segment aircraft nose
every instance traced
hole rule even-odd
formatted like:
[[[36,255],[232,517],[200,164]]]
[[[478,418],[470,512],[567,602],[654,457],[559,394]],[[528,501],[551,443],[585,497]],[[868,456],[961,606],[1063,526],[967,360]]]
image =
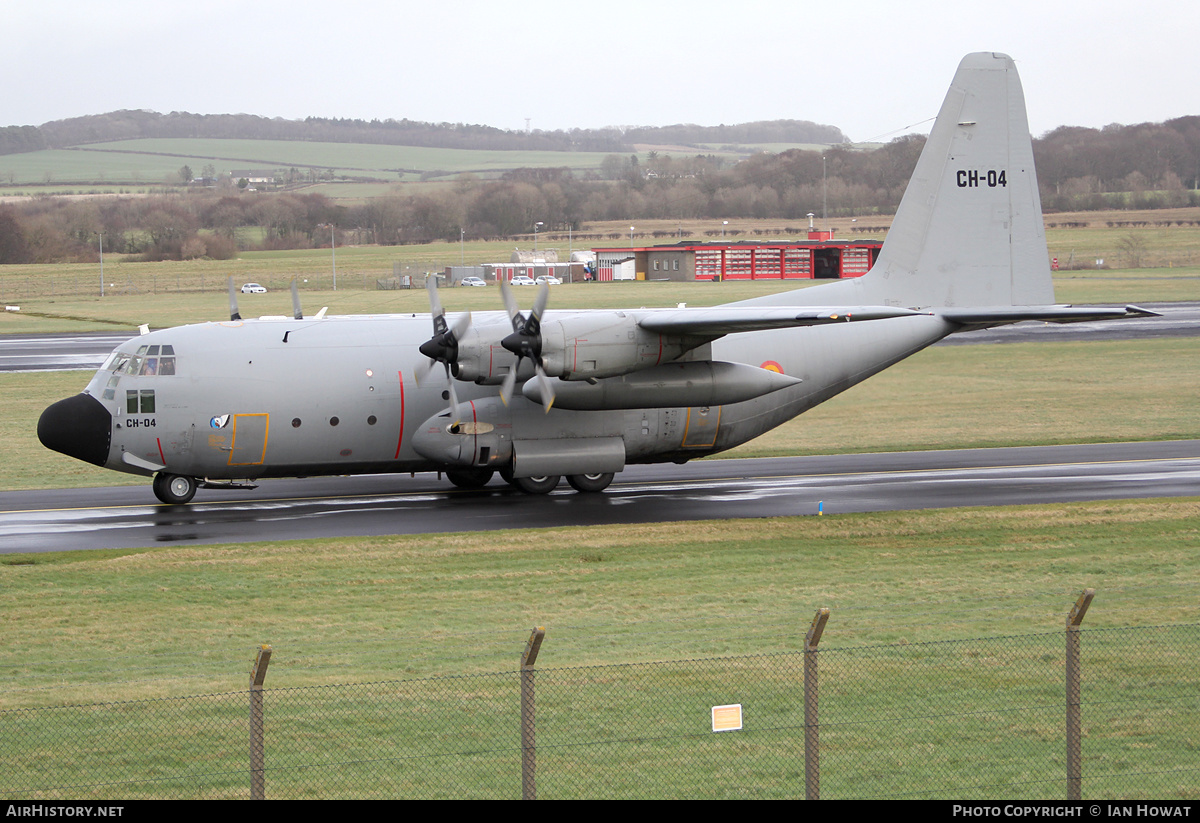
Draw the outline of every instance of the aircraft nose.
[[[39,419],[37,431],[39,440],[48,448],[86,462],[101,466],[107,462],[112,437],[112,418],[106,408],[91,395],[79,394],[52,404],[44,411]]]

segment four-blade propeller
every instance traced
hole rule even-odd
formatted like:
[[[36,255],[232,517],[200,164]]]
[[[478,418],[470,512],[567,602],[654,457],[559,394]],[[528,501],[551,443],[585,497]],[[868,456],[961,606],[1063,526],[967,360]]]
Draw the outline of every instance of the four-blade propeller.
[[[452,413],[456,418],[459,413],[459,404],[452,374],[456,367],[459,341],[470,325],[471,315],[467,312],[457,318],[453,327],[448,324],[437,291],[437,277],[429,276],[426,281],[430,301],[433,324],[433,337],[419,346],[419,351],[431,360],[424,372],[426,377],[436,363],[444,364]],[[414,376],[419,386],[423,375],[419,373]]]
[[[500,345],[517,356],[517,362],[506,376],[499,393],[503,402],[508,405],[515,387],[516,378],[522,358],[529,358],[533,363],[541,389],[540,393],[545,411],[549,411],[554,401],[554,389],[544,370],[542,354],[541,318],[548,300],[549,286],[543,283],[529,315],[525,316],[520,313],[515,299],[505,279],[501,278],[500,283],[501,294],[513,328],[513,333],[503,338]]]

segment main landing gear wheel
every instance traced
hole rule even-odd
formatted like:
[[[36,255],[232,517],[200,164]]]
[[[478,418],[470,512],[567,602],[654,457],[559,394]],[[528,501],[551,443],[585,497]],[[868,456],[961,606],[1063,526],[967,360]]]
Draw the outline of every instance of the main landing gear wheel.
[[[613,472],[576,475],[568,475],[567,480],[570,486],[579,492],[586,493],[602,491],[609,486],[615,476]]]
[[[459,488],[476,490],[484,487],[492,478],[495,470],[487,468],[474,468],[458,471],[446,471],[446,477],[453,485]]]
[[[154,493],[163,504],[180,505],[190,502],[195,495],[198,485],[195,478],[159,472],[154,478],[152,486]]]
[[[541,476],[539,477],[530,477],[514,478],[510,481],[513,486],[519,490],[527,494],[534,495],[546,494],[553,490],[558,484],[560,480],[560,476]]]

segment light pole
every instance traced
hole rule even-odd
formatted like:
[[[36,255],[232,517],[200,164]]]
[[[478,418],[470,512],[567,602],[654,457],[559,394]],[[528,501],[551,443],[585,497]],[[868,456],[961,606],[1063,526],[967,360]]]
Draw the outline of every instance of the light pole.
[[[99,234],[100,275],[100,296],[104,298],[104,275],[103,268],[104,264],[103,259],[103,235],[101,231]]]
[[[827,190],[827,181],[826,158],[825,156],[822,157],[823,179],[823,230],[828,232]]]
[[[538,251],[537,250],[537,236],[539,228],[545,224],[540,221],[534,224],[534,252]]]
[[[722,231],[722,237],[724,240],[726,232],[726,228],[728,224],[728,220],[724,221],[723,220]]]
[[[460,265],[465,267],[465,249],[464,245],[465,239],[465,228],[460,227]]]
[[[633,248],[633,233],[635,228],[634,226],[630,226],[630,247]]]

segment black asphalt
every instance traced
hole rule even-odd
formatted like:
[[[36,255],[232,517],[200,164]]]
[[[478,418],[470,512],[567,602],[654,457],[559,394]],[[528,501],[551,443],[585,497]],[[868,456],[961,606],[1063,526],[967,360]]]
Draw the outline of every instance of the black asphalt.
[[[703,460],[689,465],[630,466],[605,493],[580,495],[564,484],[548,496],[526,496],[497,480],[480,492],[459,491],[434,475],[398,475],[266,481],[255,491],[201,490],[189,506],[158,505],[147,483],[142,486],[0,493],[0,553],[159,546],[402,534],[807,515],[1094,500],[1200,496],[1200,440],[733,460]]]

